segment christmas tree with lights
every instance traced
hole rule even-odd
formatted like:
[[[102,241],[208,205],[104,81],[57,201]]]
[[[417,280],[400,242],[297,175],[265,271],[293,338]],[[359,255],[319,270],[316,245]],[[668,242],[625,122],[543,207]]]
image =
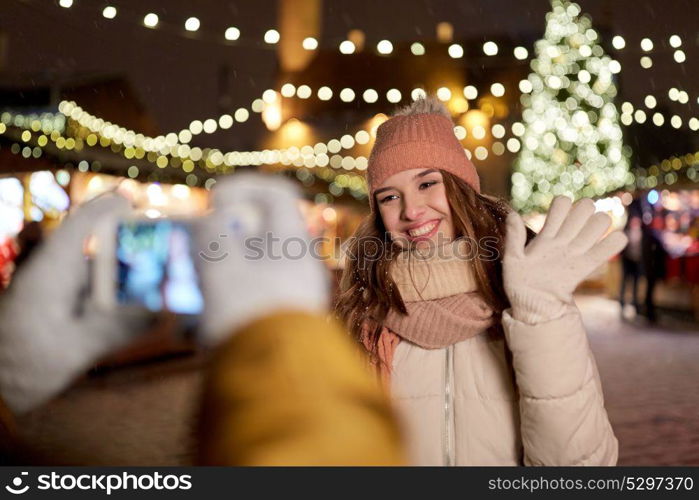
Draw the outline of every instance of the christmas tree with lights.
[[[554,196],[567,195],[574,199],[599,196],[634,181],[629,169],[630,148],[623,145],[619,116],[614,101],[617,92],[613,76],[620,71],[620,64],[605,54],[599,42],[599,34],[592,28],[590,18],[582,14],[579,5],[565,0],[552,0],[553,10],[548,14],[545,35],[535,46],[536,57],[531,63],[532,72],[522,86],[522,97],[524,130],[521,136],[521,149],[515,161],[512,179],[512,202],[515,209],[522,212],[546,211]]]

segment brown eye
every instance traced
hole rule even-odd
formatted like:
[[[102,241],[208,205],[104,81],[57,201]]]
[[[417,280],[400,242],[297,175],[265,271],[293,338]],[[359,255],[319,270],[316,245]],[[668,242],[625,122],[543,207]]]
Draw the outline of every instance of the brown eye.
[[[438,183],[436,182],[438,181],[429,181],[427,182],[421,183],[419,187],[420,190],[428,189],[429,188]]]
[[[379,203],[383,204],[393,200],[393,199],[397,199],[397,196],[395,195],[389,195],[379,200]]]

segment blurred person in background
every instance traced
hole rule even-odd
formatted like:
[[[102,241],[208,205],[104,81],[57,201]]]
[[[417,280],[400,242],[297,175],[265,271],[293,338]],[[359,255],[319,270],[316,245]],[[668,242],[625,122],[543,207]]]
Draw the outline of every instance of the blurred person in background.
[[[0,246],[0,291],[6,289],[9,285],[13,275],[17,270],[43,241],[43,230],[41,224],[35,221],[30,221],[25,224],[15,238],[7,238]]]
[[[665,275],[665,265],[666,253],[662,241],[662,234],[663,220],[660,207],[651,205],[650,209],[645,206],[642,218],[642,238],[641,242],[642,256],[642,271],[646,281],[646,288],[644,300],[643,314],[650,324],[657,322],[657,313],[654,300],[655,287],[658,281],[663,279]]]
[[[308,252],[298,259],[246,258],[244,245],[247,238],[264,235],[308,241],[301,216],[296,208],[298,193],[286,180],[240,175],[219,182],[213,193],[213,212],[195,223],[194,254],[205,302],[199,335],[202,344],[213,349],[203,388],[198,463],[210,465],[391,465],[404,463],[400,439],[390,406],[378,383],[367,373],[340,324],[327,321],[328,284],[323,265]],[[33,255],[18,273],[7,294],[0,301],[0,455],[6,463],[24,463],[15,438],[14,416],[33,410],[61,392],[104,356],[127,344],[147,328],[153,317],[145,313],[98,309],[83,297],[89,278],[88,263],[83,254],[83,244],[102,218],[128,215],[130,208],[126,200],[110,193],[77,208]],[[219,242],[224,259],[210,259],[214,241]]]
[[[624,317],[624,312],[626,301],[626,286],[629,280],[631,280],[632,299],[635,315],[639,313],[638,289],[638,283],[642,273],[641,263],[642,259],[642,220],[640,215],[630,211],[624,230],[628,240],[628,244],[621,254],[622,271],[621,284],[619,295],[619,299],[621,307],[621,316]]]
[[[16,239],[19,251],[14,261],[16,269],[20,268],[24,263],[33,253],[43,241],[44,237],[44,232],[40,223],[36,221],[31,221],[26,223],[22,229],[18,234]]]
[[[14,260],[16,257],[18,250],[17,245],[12,237],[7,237],[0,244],[0,293],[2,293],[9,285],[14,268]]]

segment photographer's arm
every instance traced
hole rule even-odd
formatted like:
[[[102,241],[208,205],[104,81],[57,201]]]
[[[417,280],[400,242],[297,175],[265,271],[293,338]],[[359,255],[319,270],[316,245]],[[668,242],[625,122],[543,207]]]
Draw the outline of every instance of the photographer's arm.
[[[212,465],[398,465],[404,463],[397,427],[386,398],[376,380],[361,362],[356,349],[340,325],[315,314],[287,311],[275,313],[254,321],[238,331],[218,349],[207,376],[203,395],[200,462]]]

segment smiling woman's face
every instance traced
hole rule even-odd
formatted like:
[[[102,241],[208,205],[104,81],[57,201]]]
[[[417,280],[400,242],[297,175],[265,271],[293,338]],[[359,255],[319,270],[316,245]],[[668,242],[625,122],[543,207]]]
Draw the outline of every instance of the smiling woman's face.
[[[410,243],[420,245],[442,243],[454,239],[454,228],[451,210],[447,199],[443,178],[440,170],[419,168],[400,172],[386,179],[375,192],[375,201],[385,226],[392,238],[398,245],[405,247]]]

